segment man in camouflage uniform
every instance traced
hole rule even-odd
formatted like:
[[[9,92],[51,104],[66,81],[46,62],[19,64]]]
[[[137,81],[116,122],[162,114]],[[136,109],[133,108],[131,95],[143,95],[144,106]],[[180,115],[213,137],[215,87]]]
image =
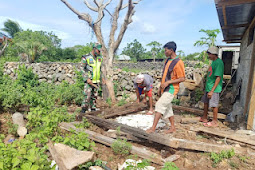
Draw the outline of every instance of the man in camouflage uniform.
[[[100,54],[101,52],[102,45],[97,43],[93,44],[93,50],[89,54],[82,56],[82,61],[83,68],[82,72],[84,83],[85,81],[83,95],[84,93],[84,99],[82,103],[82,109],[81,113],[84,113],[90,109],[92,110],[96,110],[96,108],[95,103],[98,92],[100,80],[101,80],[101,74],[100,76],[101,70],[101,65],[103,58]]]

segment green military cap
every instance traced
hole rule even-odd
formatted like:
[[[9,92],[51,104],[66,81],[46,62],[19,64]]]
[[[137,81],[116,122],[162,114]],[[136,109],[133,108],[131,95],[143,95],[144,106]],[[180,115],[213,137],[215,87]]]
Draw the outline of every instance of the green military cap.
[[[93,48],[95,48],[99,50],[101,50],[102,46],[101,44],[97,43],[93,43]]]

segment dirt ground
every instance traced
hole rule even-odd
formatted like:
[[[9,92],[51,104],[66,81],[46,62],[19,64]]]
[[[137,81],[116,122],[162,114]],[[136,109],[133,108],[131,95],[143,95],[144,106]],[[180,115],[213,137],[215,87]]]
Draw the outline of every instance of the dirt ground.
[[[210,153],[207,153],[195,151],[180,149],[176,150],[162,145],[150,142],[140,143],[133,142],[129,141],[132,145],[136,146],[145,147],[149,150],[160,155],[164,150],[167,155],[163,156],[169,156],[175,154],[182,156],[177,160],[173,162],[181,169],[186,169],[190,170],[195,169],[199,170],[212,169],[254,169],[255,165],[255,158],[247,155],[236,155],[229,159],[225,159],[221,162],[214,166],[212,161],[210,158]],[[203,126],[202,123],[188,124],[181,124],[181,119],[185,117],[195,117],[195,115],[185,113],[185,112],[175,112],[175,120],[177,131],[173,134],[168,134],[169,138],[173,137],[177,138],[197,141],[215,144],[224,144],[224,139],[209,135],[201,133],[197,133],[190,130],[191,126],[193,128]],[[106,146],[99,143],[96,143],[94,150],[96,154],[96,158],[106,162],[108,167],[114,170],[118,168],[118,164],[123,164],[126,159],[133,159],[137,160],[142,159],[135,155],[124,156],[116,155],[111,148]],[[0,113],[0,134],[8,134],[8,127],[7,123],[11,118],[11,113]],[[92,125],[89,129],[99,133],[104,134],[105,130],[96,126],[97,125]],[[224,122],[220,122],[218,129],[225,130],[232,130]],[[77,110],[78,106],[71,106],[68,110],[73,113]],[[163,130],[167,129],[168,126],[157,130],[157,133],[163,134]],[[157,169],[161,169],[163,167],[158,165],[151,163],[151,166],[153,166]]]

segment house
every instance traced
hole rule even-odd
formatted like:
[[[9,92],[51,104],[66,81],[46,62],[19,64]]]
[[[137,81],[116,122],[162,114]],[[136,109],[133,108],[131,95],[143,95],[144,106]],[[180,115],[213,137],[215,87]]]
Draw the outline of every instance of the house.
[[[255,129],[255,93],[255,44],[254,40],[255,38],[254,34],[255,22],[255,0],[215,0],[216,8],[224,39],[225,43],[240,43],[240,62],[238,66],[236,80],[237,83],[236,86],[240,85],[240,104],[243,109],[243,113],[246,119],[247,123],[247,129]]]
[[[117,59],[117,61],[130,61],[131,60],[130,56],[129,56],[122,54],[123,55],[119,55]]]
[[[217,47],[219,47],[219,58],[223,60],[224,66],[224,75],[231,75],[235,74],[236,71],[238,67],[239,61],[240,46],[232,46],[222,45]]]
[[[4,38],[7,38],[9,40],[11,39],[6,35],[4,33],[0,32],[0,47],[4,41]]]

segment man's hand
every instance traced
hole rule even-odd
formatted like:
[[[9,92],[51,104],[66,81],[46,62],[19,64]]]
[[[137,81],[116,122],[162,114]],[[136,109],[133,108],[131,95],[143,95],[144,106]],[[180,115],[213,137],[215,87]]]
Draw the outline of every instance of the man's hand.
[[[102,79],[102,84],[105,85],[106,83],[106,81],[103,77]]]
[[[159,88],[157,94],[160,98],[161,95],[161,88]]]
[[[208,98],[211,99],[213,94],[213,92],[211,90],[207,95]]]
[[[136,102],[139,103],[140,103],[140,100],[138,98]]]
[[[162,83],[160,87],[162,87],[160,88],[164,90],[167,86],[169,86],[170,83],[168,81],[163,83]]]
[[[97,89],[98,89],[98,86],[94,84],[93,83],[91,79],[87,79],[87,83]]]
[[[141,101],[145,104],[147,102],[146,99],[146,97]]]
[[[90,85],[92,85],[93,84],[91,79],[87,79],[87,83]]]

